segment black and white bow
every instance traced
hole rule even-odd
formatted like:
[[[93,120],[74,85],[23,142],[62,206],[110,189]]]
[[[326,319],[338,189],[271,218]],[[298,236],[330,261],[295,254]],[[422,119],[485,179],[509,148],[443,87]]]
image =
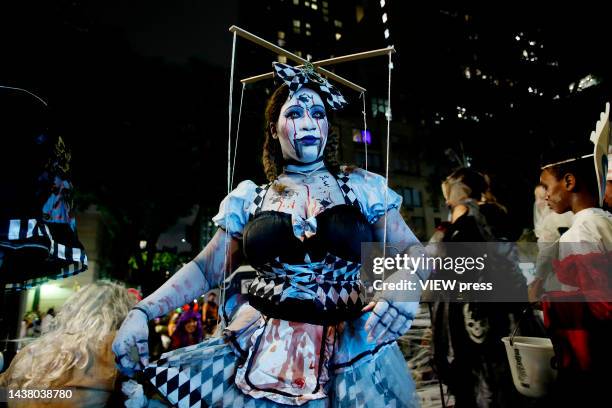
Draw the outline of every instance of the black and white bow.
[[[339,110],[348,104],[344,97],[337,88],[330,84],[328,80],[324,78],[315,71],[312,64],[306,64],[304,68],[293,67],[289,65],[281,63],[273,63],[273,65],[276,77],[281,79],[289,88],[289,98],[304,85],[308,83],[313,83],[317,85],[325,100],[332,110]]]

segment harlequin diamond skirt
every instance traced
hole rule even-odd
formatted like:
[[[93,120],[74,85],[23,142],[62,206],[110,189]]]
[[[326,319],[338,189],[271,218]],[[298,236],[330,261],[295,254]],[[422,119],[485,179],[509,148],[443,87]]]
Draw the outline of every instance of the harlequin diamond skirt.
[[[244,393],[236,384],[236,373],[247,363],[226,338],[213,338],[202,343],[165,353],[162,358],[145,369],[145,375],[158,390],[171,404],[182,408],[201,407],[261,408],[270,407],[286,407],[291,405],[273,401],[267,397],[255,398]],[[419,407],[419,401],[412,378],[409,372],[404,358],[396,342],[392,342],[371,348],[364,347],[362,352],[343,363],[336,361],[329,367],[329,379],[325,385],[325,397],[317,399],[305,400],[299,404],[292,404],[308,408],[320,408],[335,407],[340,408]],[[351,341],[353,349],[362,338],[361,333]],[[368,315],[363,315],[356,326],[361,329]],[[347,329],[343,335],[350,336],[356,332]]]

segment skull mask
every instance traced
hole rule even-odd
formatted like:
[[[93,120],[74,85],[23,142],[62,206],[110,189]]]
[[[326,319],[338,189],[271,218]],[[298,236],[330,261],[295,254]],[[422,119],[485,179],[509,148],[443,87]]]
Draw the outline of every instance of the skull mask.
[[[476,320],[472,317],[473,313],[470,309],[470,304],[465,304],[463,308],[463,314],[464,318],[465,328],[471,340],[478,344],[482,344],[485,340],[489,327],[487,319],[485,318],[481,320]]]

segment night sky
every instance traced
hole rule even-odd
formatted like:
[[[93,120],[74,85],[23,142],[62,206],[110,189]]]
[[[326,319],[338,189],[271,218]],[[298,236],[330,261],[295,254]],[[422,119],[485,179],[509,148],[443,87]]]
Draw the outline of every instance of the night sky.
[[[210,1],[187,0],[165,1],[152,1],[142,0],[128,1],[112,0],[110,1],[85,2],[88,15],[102,24],[115,25],[124,29],[129,40],[135,51],[147,56],[162,56],[173,62],[182,63],[193,57],[200,58],[214,65],[223,66],[229,65],[231,44],[231,38],[227,30],[231,25],[236,23],[238,0]]]

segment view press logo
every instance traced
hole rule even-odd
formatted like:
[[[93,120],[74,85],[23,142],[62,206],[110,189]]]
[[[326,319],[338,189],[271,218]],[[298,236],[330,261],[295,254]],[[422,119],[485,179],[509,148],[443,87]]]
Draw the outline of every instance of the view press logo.
[[[534,279],[534,267],[537,255],[537,244],[520,248],[516,243],[499,242],[439,243],[414,243],[402,248],[396,244],[383,247],[381,243],[362,243],[362,262],[361,277],[368,294],[403,301],[418,301],[424,298],[434,300],[441,297],[446,301],[525,302],[527,298],[527,282]]]

